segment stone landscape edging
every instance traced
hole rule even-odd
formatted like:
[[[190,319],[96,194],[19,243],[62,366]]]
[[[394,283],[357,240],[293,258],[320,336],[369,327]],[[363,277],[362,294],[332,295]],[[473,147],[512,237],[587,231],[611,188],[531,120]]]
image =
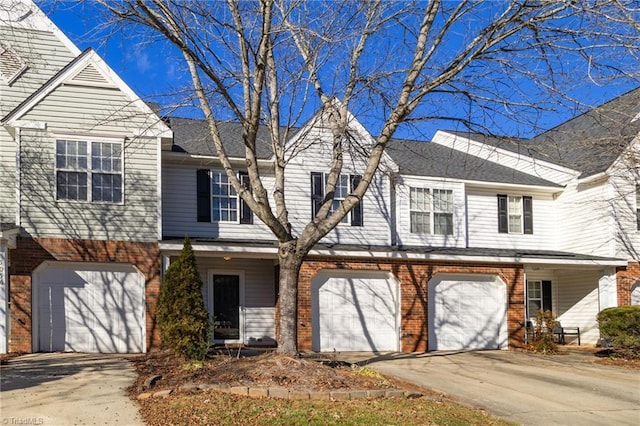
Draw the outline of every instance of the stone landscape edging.
[[[213,390],[214,391],[257,398],[274,398],[294,400],[310,400],[323,401],[371,399],[388,398],[419,398],[424,396],[422,393],[414,391],[406,391],[401,389],[343,390],[321,391],[313,391],[273,387],[267,388],[243,386],[229,386],[214,384],[199,384],[192,383],[182,385],[174,389],[168,389],[152,392],[144,392],[139,394],[137,400],[143,400],[151,398],[165,398],[176,391],[189,392]]]

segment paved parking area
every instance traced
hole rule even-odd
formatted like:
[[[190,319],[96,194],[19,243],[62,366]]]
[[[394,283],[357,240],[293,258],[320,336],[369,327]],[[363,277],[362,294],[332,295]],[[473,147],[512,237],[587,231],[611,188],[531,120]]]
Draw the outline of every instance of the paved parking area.
[[[0,424],[27,424],[48,426],[55,425],[116,425],[139,426],[144,424],[138,412],[137,405],[127,397],[126,389],[135,379],[136,375],[130,363],[119,355],[56,353],[41,353],[27,355],[12,359],[9,364],[0,367]]]
[[[339,354],[340,359],[368,366],[388,375],[445,393],[461,403],[484,409],[503,418],[526,425],[640,425],[640,371],[593,364],[593,354],[574,354],[547,356],[508,351],[478,351],[479,352],[411,354]]]

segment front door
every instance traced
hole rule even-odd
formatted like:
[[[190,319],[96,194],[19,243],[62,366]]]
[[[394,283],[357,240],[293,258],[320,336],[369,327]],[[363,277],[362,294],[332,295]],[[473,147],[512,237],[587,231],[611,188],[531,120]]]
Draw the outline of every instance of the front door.
[[[217,343],[241,343],[243,339],[243,318],[242,314],[243,302],[243,296],[241,278],[239,274],[223,273],[212,273],[210,278],[209,297],[209,309],[214,319],[213,336],[213,341]]]

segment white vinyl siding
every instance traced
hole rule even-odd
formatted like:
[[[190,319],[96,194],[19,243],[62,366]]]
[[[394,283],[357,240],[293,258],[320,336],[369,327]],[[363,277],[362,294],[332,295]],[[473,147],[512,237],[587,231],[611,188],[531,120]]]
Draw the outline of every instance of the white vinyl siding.
[[[556,227],[558,223],[553,196],[546,193],[536,193],[524,194],[532,196],[533,209],[533,234],[498,233],[498,208],[497,195],[507,192],[496,189],[491,189],[468,186],[466,194],[467,206],[467,216],[469,247],[477,247],[515,249],[548,250],[557,250],[556,237]]]
[[[592,183],[582,184],[577,184],[573,181],[560,195],[556,201],[557,207],[555,221],[557,225],[558,250],[602,256],[614,256],[615,239],[613,230],[614,222],[610,203],[608,202],[611,191],[608,181],[597,181]]]
[[[190,165],[176,164],[164,160],[162,175],[162,189],[163,193],[162,214],[163,238],[171,237],[182,238],[186,235],[192,237],[230,239],[245,241],[271,241],[275,239],[269,229],[255,216],[252,224],[240,224],[233,222],[198,222],[197,201],[197,177],[196,170],[203,168],[197,164]],[[273,186],[273,177],[268,175],[262,178],[268,193]]]
[[[269,229],[254,215],[253,224],[240,224],[225,222],[209,223],[197,221],[197,183],[196,170],[204,168],[216,168],[209,163],[206,167],[199,163],[171,159],[163,161],[163,238],[174,237],[182,238],[185,234],[191,237],[228,239],[243,241],[274,241],[275,238]],[[355,244],[388,245],[391,239],[390,235],[392,212],[390,197],[389,179],[381,173],[374,175],[373,181],[363,200],[363,226],[351,226],[341,223],[325,237],[320,242],[332,243]],[[311,146],[290,162],[286,170],[285,181],[287,207],[294,233],[299,233],[311,219],[311,192],[310,177],[311,173],[329,169],[322,145],[318,143]],[[269,194],[273,193],[274,187],[273,173],[266,169],[262,170],[264,186]],[[346,165],[352,162],[345,159],[344,175],[357,175],[359,170],[347,169]]]
[[[273,260],[242,259],[233,257],[228,261],[219,258],[197,256],[197,261],[199,272],[204,284],[203,292],[206,301],[208,298],[208,271],[244,271],[244,301],[243,314],[244,318],[243,343],[253,345],[269,345],[275,343],[275,268]]]
[[[599,331],[596,316],[599,311],[598,284],[600,276],[600,271],[588,271],[569,270],[557,272],[557,279],[554,283],[554,314],[564,327],[580,327],[582,344],[595,344],[599,337]]]

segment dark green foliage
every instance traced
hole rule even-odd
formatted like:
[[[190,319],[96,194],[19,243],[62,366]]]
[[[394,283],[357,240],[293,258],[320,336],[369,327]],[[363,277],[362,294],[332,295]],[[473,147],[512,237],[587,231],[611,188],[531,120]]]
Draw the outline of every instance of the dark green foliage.
[[[601,335],[610,342],[617,354],[625,358],[636,359],[640,359],[640,306],[623,306],[619,307],[609,308],[603,310],[598,314],[597,318]]]
[[[173,349],[176,355],[189,359],[203,359],[208,351],[211,333],[211,321],[203,300],[202,291],[203,284],[199,275],[194,254],[188,237],[186,237],[180,257],[170,265],[166,272],[160,291],[158,302],[157,315],[162,344],[166,348]]]
[[[536,315],[533,340],[530,346],[531,350],[538,353],[549,354],[556,353],[558,348],[554,340],[553,330],[558,324],[551,311],[538,311]]]

